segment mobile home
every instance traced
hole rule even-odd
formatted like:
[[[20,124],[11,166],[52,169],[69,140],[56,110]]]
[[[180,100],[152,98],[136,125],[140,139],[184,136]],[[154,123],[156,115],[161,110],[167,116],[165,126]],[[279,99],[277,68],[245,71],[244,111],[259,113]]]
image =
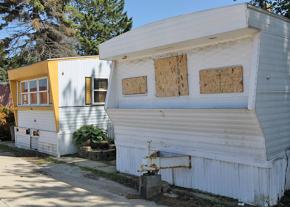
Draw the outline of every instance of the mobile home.
[[[152,23],[123,34],[100,45],[100,59],[113,61],[113,65],[106,106],[107,112],[114,125],[117,154],[117,169],[122,172],[138,175],[142,161],[150,151],[159,151],[191,156],[191,168],[160,169],[162,179],[178,186],[197,189],[215,194],[232,197],[248,203],[261,205],[276,204],[286,189],[290,189],[290,164],[288,160],[290,141],[290,21],[284,18],[246,4],[236,5],[183,15]],[[148,142],[152,144],[148,150]]]
[[[92,124],[106,129],[109,121],[104,109],[105,98],[107,91],[108,80],[110,73],[110,63],[106,61],[100,61],[97,56],[91,56],[87,57],[80,57],[52,59],[8,71],[13,102],[15,107],[15,116],[16,120],[15,135],[15,142],[18,147],[37,150],[41,152],[57,156],[74,153],[76,152],[76,148],[73,143],[72,136],[74,131],[83,125],[88,124]]]

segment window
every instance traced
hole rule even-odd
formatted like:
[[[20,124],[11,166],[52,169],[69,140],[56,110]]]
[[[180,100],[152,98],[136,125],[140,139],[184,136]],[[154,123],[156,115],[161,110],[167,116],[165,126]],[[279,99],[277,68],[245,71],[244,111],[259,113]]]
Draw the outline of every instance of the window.
[[[39,79],[23,81],[20,84],[20,93],[21,91],[20,100],[20,105],[45,105],[49,104],[49,99],[48,82],[47,78],[41,78],[43,79]]]
[[[96,104],[104,104],[107,92],[108,86],[108,79],[99,79],[95,78],[93,82],[93,103]]]

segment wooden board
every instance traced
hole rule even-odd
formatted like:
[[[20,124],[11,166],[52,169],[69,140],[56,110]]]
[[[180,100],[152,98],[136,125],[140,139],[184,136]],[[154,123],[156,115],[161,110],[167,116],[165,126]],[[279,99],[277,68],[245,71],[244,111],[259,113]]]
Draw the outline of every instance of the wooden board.
[[[184,96],[189,95],[188,80],[188,76],[187,61],[187,57],[186,55],[182,55],[177,57],[178,70],[179,74],[178,73],[179,90],[179,94],[180,96]]]
[[[154,61],[155,69],[155,80],[156,96],[159,97],[167,97],[182,96],[189,95],[188,82],[187,58],[187,56],[185,55],[179,55],[181,56],[177,56],[171,57],[158,59]]]
[[[199,74],[200,78],[200,93],[203,94],[210,94],[219,93],[221,92],[220,79],[220,70],[218,69],[207,69],[203,70],[200,70]]]
[[[171,57],[167,58],[164,58],[155,60],[154,64],[155,66],[155,78],[156,96],[159,97],[166,97],[179,96],[179,87],[177,73],[177,58],[175,57]]]
[[[213,69],[209,69],[201,70],[199,74],[200,74],[200,93],[203,94],[227,93],[239,93],[243,92],[243,67],[241,66],[232,66],[228,67],[218,68]]]
[[[90,77],[85,77],[85,104],[88,105],[92,104],[92,78]]]
[[[147,76],[142,76],[138,77],[128,78],[122,80],[122,91],[123,95],[129,95],[142,94],[146,94],[147,92]]]
[[[244,91],[243,80],[243,67],[241,66],[235,66],[231,67],[225,68],[221,70],[221,93],[240,93]]]

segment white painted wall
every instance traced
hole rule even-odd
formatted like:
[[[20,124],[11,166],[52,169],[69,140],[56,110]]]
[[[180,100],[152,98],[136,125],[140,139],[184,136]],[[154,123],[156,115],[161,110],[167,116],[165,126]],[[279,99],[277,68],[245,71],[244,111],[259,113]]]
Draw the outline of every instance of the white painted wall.
[[[47,131],[51,131],[55,132],[56,130],[55,123],[54,112],[52,111],[29,110],[27,111],[18,111],[18,126],[20,127],[37,129]]]
[[[252,59],[256,57],[253,48],[257,49],[254,45],[254,37],[248,37],[248,38],[236,40],[204,47],[183,51],[179,54],[187,54],[188,62],[188,74],[189,96],[171,97],[160,98],[155,96],[155,78],[154,59],[161,56],[153,56],[150,58],[141,59],[129,61],[124,61],[116,63],[116,83],[115,92],[112,96],[118,96],[118,107],[123,108],[248,108],[248,100],[251,72],[254,66],[251,64],[253,63]],[[244,93],[213,94],[200,94],[199,77],[199,71],[203,69],[222,67],[233,65],[242,65],[244,69]],[[122,95],[122,79],[137,76],[147,76],[148,94],[144,95],[134,95],[126,96]],[[162,56],[176,55],[180,53],[173,53],[175,54],[165,54]]]
[[[109,78],[110,74],[110,67],[111,63],[107,61],[102,61],[97,58],[85,58],[81,59],[61,60],[58,64],[58,69],[59,67],[58,73],[59,81],[58,79],[59,87],[59,107],[85,106],[85,77],[105,78]]]
[[[100,127],[105,129],[107,128],[107,124],[109,121],[108,115],[106,113],[104,109],[104,106],[92,106],[88,107],[64,107],[59,109],[60,132],[61,133],[72,133],[79,128],[84,125],[96,125]]]
[[[58,136],[59,144],[59,151],[60,155],[76,153],[77,149],[73,142],[73,133],[79,128],[84,125],[95,125],[107,130],[107,124],[110,122],[103,105],[85,105],[85,77],[100,78],[109,78],[111,70],[111,63],[107,61],[101,61],[97,58],[84,58],[82,59],[61,60],[58,64],[59,68],[58,72],[59,80],[59,130]]]

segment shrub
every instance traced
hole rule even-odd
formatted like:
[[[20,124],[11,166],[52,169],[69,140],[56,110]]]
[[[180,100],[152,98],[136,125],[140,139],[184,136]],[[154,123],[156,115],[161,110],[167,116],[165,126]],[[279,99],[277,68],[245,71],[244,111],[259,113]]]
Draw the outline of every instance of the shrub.
[[[81,127],[78,130],[73,133],[73,137],[75,144],[79,147],[83,146],[86,142],[90,142],[91,146],[93,144],[104,142],[108,142],[108,138],[106,133],[101,129],[95,126],[91,125],[85,125]]]
[[[10,134],[10,126],[14,125],[14,117],[13,108],[11,107],[6,107],[1,105],[0,108],[0,132],[1,138],[2,140],[6,140],[10,139],[11,135]]]

